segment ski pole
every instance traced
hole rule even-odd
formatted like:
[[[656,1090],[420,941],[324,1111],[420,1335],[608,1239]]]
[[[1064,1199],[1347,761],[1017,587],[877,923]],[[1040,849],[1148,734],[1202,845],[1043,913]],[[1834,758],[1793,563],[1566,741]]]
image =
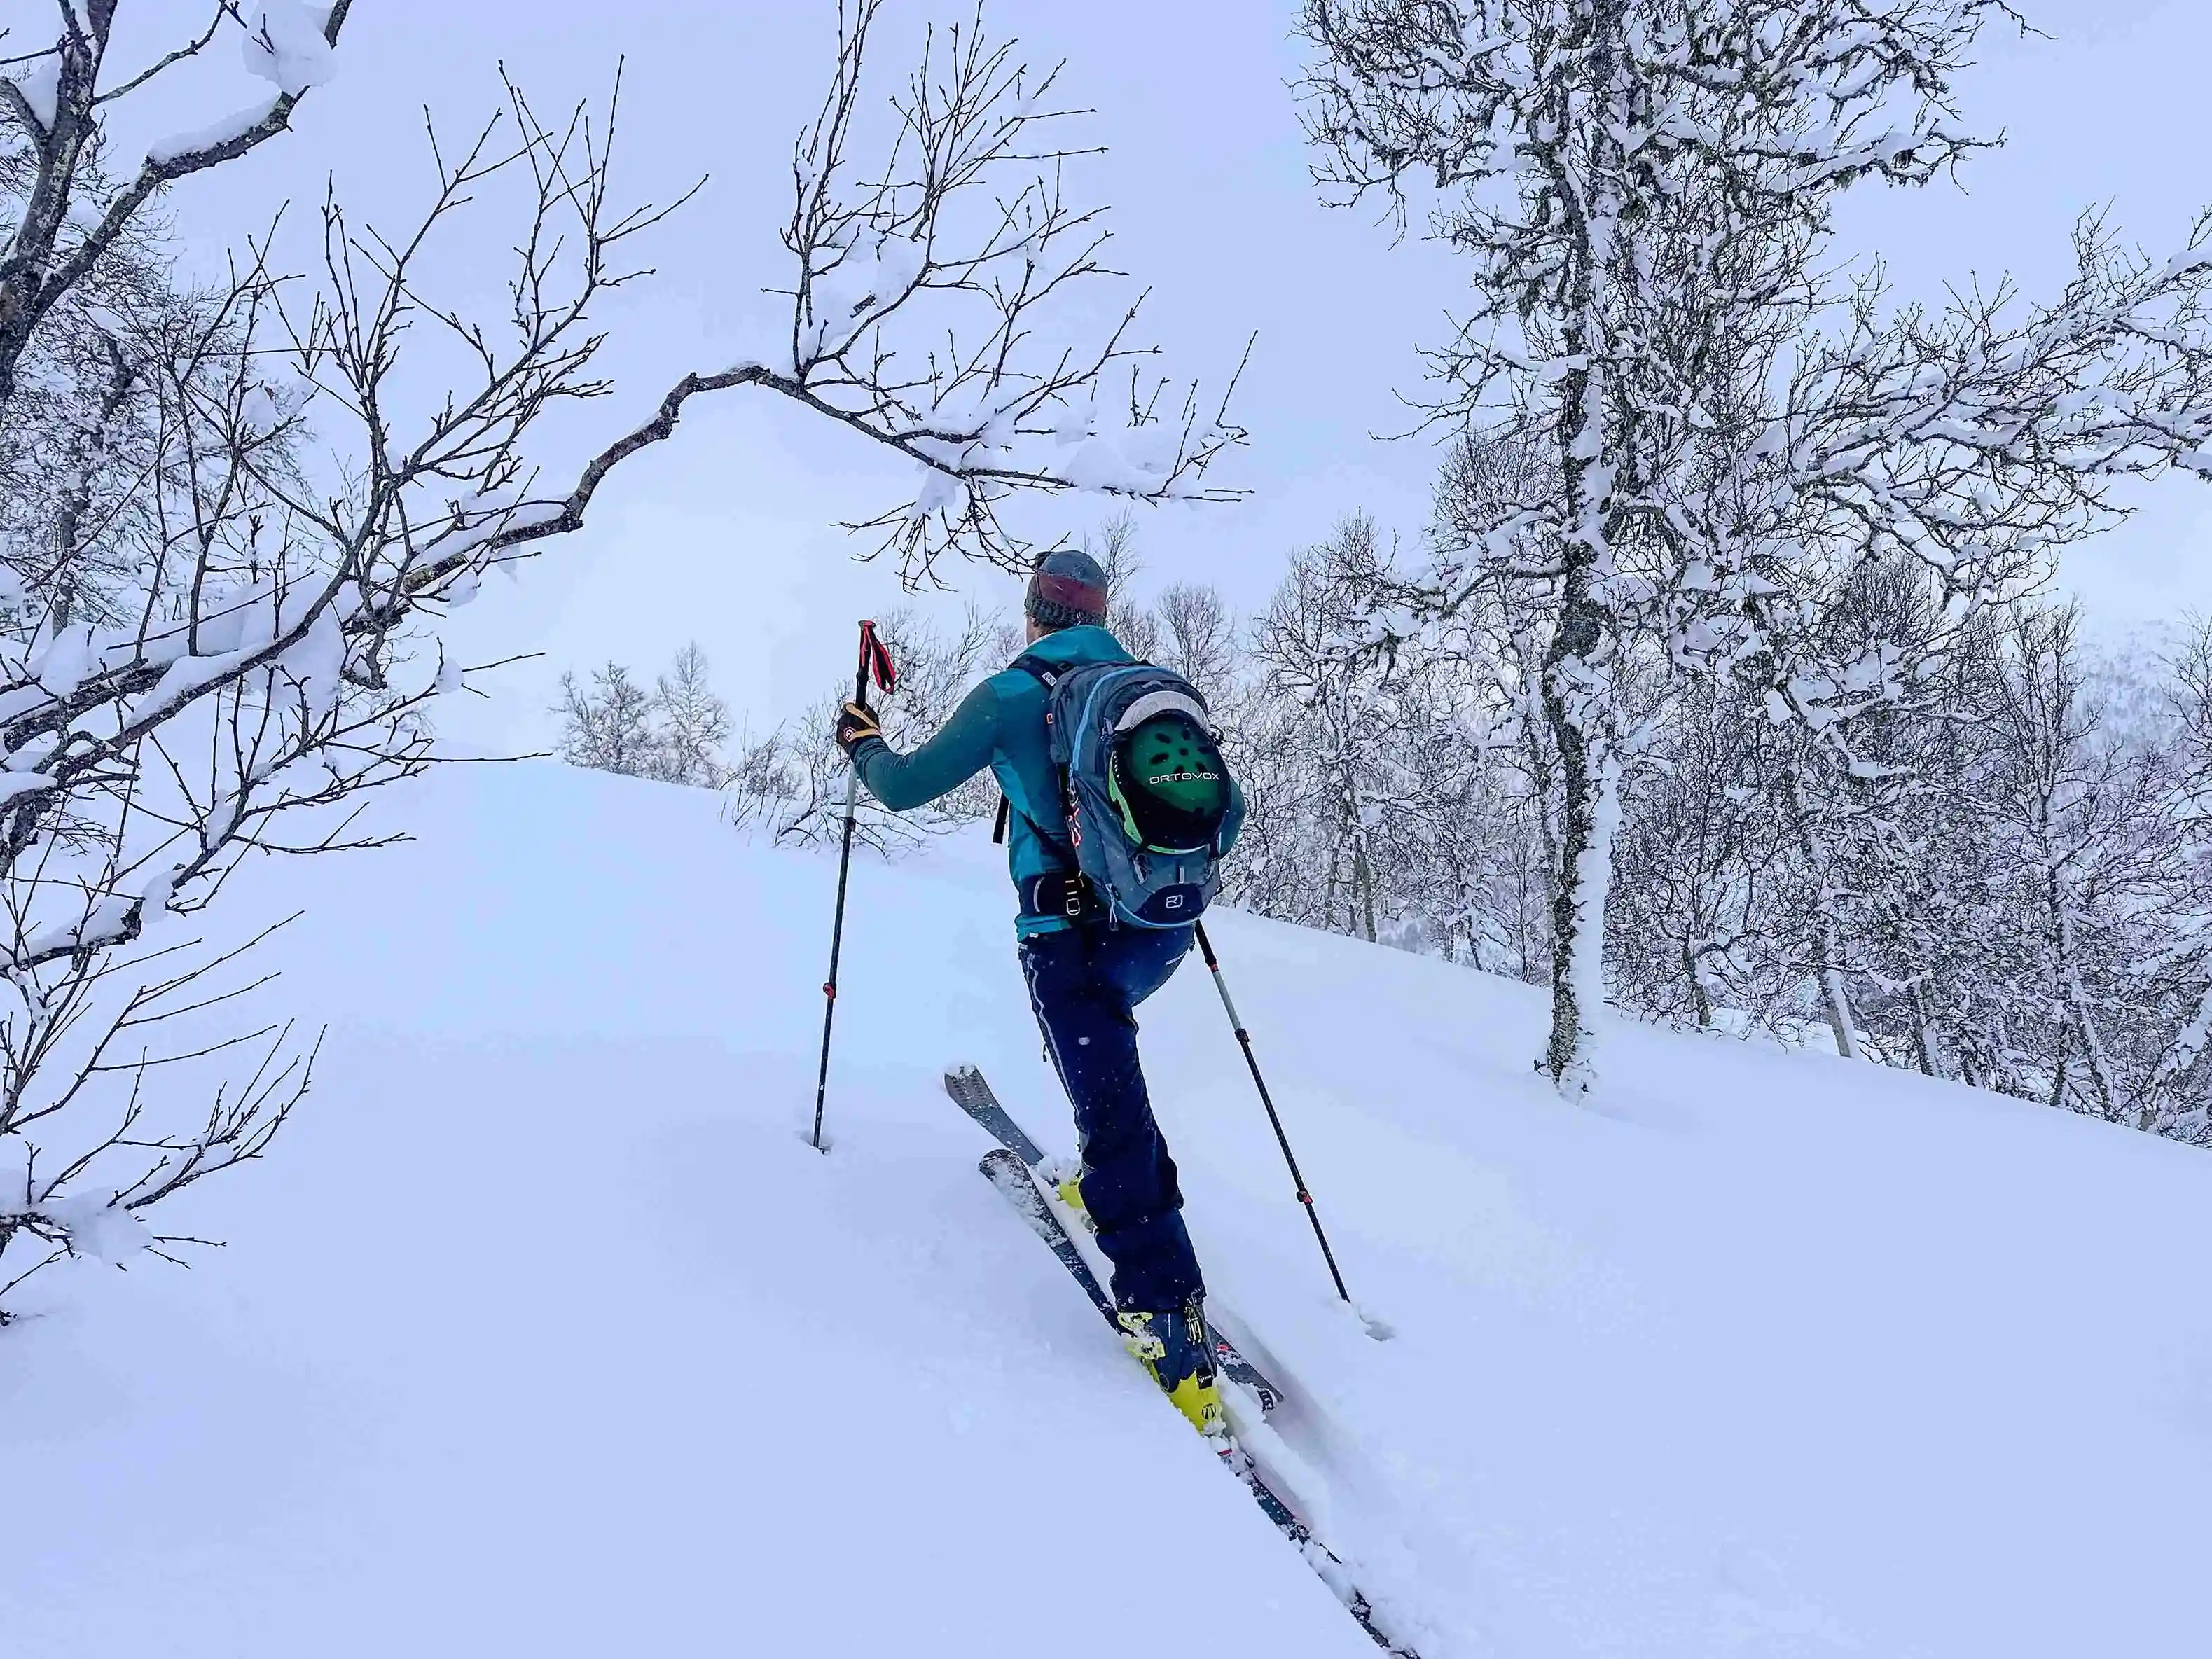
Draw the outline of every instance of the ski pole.
[[[1304,1206],[1338,1293],[1348,1305],[1352,1301],[1319,1218],[1314,1200],[1304,1182],[1285,1130],[1255,1058],[1250,1037],[1237,1012],[1217,957],[1201,921],[1195,927],[1196,940],[1229,1018],[1293,1181],[1297,1200]]]
[[[823,985],[825,1006],[817,1097],[811,1145],[820,1152],[826,1097],[826,1083],[833,1027],[851,854],[856,823],[858,768],[849,768],[828,976]],[[886,696],[896,688],[896,671],[886,648],[877,637],[873,621],[862,621],[854,701],[865,708],[871,677]]]

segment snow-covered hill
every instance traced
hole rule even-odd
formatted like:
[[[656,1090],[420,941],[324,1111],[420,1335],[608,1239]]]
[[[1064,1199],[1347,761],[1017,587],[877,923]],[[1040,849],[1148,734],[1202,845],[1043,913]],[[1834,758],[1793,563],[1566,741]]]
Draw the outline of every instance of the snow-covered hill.
[[[974,1171],[986,1142],[938,1089],[944,1062],[972,1059],[1041,1139],[1069,1139],[1012,963],[1006,892],[982,836],[856,875],[826,1159],[805,1147],[833,864],[739,841],[705,794],[537,766],[441,773],[409,805],[416,845],[283,873],[312,889],[284,995],[335,1022],[316,1093],[264,1169],[191,1195],[233,1244],[197,1271],[73,1269],[48,1281],[49,1315],[0,1334],[0,1653],[204,1657],[685,1654],[1339,1656],[1374,1650],[1120,1352],[1056,1266]],[[1530,1073],[1542,1012],[1536,992],[1391,951],[1224,915],[1217,938],[1356,1296],[1396,1334],[1376,1342],[1335,1301],[1213,996],[1194,963],[1145,1012],[1148,1066],[1212,1281],[1294,1391],[1278,1419],[1330,1537],[1425,1656],[2189,1656],[2212,1650],[2202,1528],[2212,1479],[2212,1157],[1954,1086],[1764,1048],[1631,1028],[1608,1035],[1604,1092],[1570,1107]]]

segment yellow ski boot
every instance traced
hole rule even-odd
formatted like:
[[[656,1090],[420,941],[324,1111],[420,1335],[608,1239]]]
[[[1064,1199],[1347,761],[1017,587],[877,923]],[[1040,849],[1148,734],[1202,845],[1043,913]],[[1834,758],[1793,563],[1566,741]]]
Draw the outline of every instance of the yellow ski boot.
[[[1212,1343],[1205,1324],[1200,1299],[1194,1296],[1181,1310],[1164,1311],[1121,1311],[1116,1316],[1130,1353],[1143,1364],[1175,1406],[1202,1435],[1215,1436],[1226,1432],[1226,1425],[1213,1360]]]

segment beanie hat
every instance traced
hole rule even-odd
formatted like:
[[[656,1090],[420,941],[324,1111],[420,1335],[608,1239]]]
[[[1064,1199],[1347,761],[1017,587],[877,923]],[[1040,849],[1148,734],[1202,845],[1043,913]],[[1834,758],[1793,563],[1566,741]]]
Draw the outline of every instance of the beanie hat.
[[[1027,617],[1049,629],[1104,623],[1108,605],[1107,577],[1097,561],[1084,551],[1063,549],[1048,553],[1038,561],[1029,582],[1024,606]]]

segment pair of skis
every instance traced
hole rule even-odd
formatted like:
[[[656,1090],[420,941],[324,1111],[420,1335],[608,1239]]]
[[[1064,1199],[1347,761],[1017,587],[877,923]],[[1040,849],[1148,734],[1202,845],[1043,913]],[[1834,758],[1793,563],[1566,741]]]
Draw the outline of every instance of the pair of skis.
[[[979,1070],[969,1065],[947,1069],[943,1084],[952,1100],[1000,1144],[981,1159],[981,1170],[1027,1224],[1045,1242],[1118,1335],[1114,1303],[1048,1199],[1042,1174],[1044,1153],[1001,1106]],[[1395,1644],[1376,1626],[1370,1600],[1351,1583],[1347,1570],[1254,1468],[1231,1434],[1219,1449],[1224,1464],[1250,1492],[1261,1510],[1330,1586],[1378,1647],[1401,1659],[1419,1659],[1412,1650]],[[1263,1418],[1281,1402],[1283,1392],[1208,1322],[1219,1371],[1257,1400]]]
[[[1083,1255],[1028,1176],[1033,1170],[1042,1176],[1043,1152],[1000,1103],[979,1070],[970,1066],[947,1069],[943,1080],[949,1096],[1001,1145],[982,1162],[982,1171],[1042,1237],[1110,1323],[1115,1310]],[[1282,1392],[1235,1347],[1228,1338],[1209,1326],[1218,1369],[1256,1398],[1264,1417],[1279,1405]],[[1037,1192],[1038,1208],[1034,1214],[1018,1195],[1023,1189]],[[1017,1183],[1005,1178],[1009,1174],[1022,1177]]]

